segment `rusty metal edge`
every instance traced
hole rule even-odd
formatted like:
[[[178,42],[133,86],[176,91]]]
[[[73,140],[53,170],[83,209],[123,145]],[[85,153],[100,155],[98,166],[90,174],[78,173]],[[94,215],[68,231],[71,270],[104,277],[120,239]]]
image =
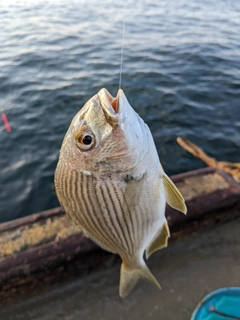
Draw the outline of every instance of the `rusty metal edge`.
[[[216,167],[207,167],[205,168],[198,169],[196,170],[190,171],[175,175],[172,175],[171,178],[174,183],[177,183],[189,178],[197,176],[205,175],[209,174],[218,173],[231,185],[237,189],[240,189],[240,185],[227,173],[221,169]]]
[[[62,207],[59,207],[43,211],[38,213],[34,213],[28,216],[21,218],[16,219],[11,221],[3,222],[5,223],[0,223],[0,232],[3,232],[18,228],[31,224],[35,223],[39,221],[54,217],[55,216],[60,216],[65,214],[65,212],[63,208]]]
[[[202,217],[207,213],[215,212],[218,210],[222,210],[225,208],[233,206],[237,203],[240,203],[240,185],[228,174],[222,170],[218,168],[212,167],[208,167],[188,172],[173,176],[170,178],[175,182],[173,183],[178,183],[190,178],[193,177],[204,175],[217,173],[224,178],[224,180],[228,182],[230,188],[215,191],[207,194],[202,195],[190,200],[186,201],[186,203],[188,210],[187,216],[184,216],[179,212],[167,206],[166,215],[170,228],[176,231],[178,227],[185,223],[190,222],[194,220],[198,220]]]
[[[101,249],[89,239],[80,233],[59,241],[53,241],[24,251],[1,259],[0,262],[0,284],[8,278],[27,274],[30,272],[35,272],[42,265],[46,266],[51,264],[55,261],[65,261],[69,256],[88,252],[93,250]],[[176,231],[180,229],[185,225],[193,221],[201,219],[207,213],[215,212],[217,210],[222,210],[225,208],[233,206],[237,203],[240,203],[240,186],[236,183],[226,173],[219,169],[215,168],[207,168],[181,174],[172,177],[174,182],[179,182],[188,178],[205,174],[217,172],[225,178],[229,182],[230,188],[216,191],[211,193],[200,196],[186,202],[188,208],[188,212],[187,216],[167,206],[166,215],[171,231]],[[64,210],[60,207],[54,209],[45,211],[28,217],[21,218],[16,221],[11,221],[0,225],[0,232],[12,229],[52,217],[65,214]]]
[[[39,268],[43,268],[54,263],[55,260],[67,260],[74,255],[79,254],[84,254],[90,251],[96,250],[100,248],[96,244],[82,234],[76,234],[64,239],[57,242],[52,241],[52,242],[44,244],[38,247],[31,248],[23,252],[18,253],[5,258],[0,261],[0,282],[5,280],[8,278],[16,276],[18,277],[29,273],[29,271],[34,272]],[[31,268],[28,267],[31,263]],[[23,268],[22,266],[26,266]]]

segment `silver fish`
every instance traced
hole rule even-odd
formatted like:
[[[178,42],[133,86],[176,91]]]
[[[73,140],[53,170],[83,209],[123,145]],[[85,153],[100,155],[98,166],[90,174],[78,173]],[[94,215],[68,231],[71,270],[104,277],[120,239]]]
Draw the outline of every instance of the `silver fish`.
[[[119,254],[122,260],[119,292],[121,297],[125,297],[133,289],[139,278],[145,278],[151,281],[160,289],[160,286],[147,267],[143,258],[144,251],[147,259],[154,251],[167,246],[168,238],[170,234],[165,214],[166,203],[184,213],[187,211],[183,197],[170,179],[165,173],[160,163],[153,139],[149,128],[133,109],[130,105],[123,91],[120,88],[115,99],[106,89],[102,89],[89,100],[73,119],[63,141],[55,174],[55,186],[58,199],[69,216],[78,224],[82,231],[103,248],[111,252]]]

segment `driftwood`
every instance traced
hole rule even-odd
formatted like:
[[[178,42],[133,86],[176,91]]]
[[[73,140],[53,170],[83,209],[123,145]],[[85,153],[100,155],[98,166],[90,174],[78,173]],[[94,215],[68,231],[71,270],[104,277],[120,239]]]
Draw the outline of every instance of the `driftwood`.
[[[189,140],[179,137],[178,136],[177,141],[185,150],[186,150],[196,157],[200,159],[204,162],[209,166],[211,167],[215,167],[219,168],[223,170],[229,174],[234,178],[234,180],[240,183],[240,163],[236,163],[221,161],[217,161],[216,159],[209,156],[200,148]]]

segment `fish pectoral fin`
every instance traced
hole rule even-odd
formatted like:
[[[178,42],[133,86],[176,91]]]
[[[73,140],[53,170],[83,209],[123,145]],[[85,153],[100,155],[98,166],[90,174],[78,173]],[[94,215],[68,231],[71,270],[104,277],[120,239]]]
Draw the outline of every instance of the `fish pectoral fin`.
[[[122,263],[121,268],[120,280],[120,284],[119,293],[122,298],[124,298],[130,293],[137,283],[140,278],[143,278],[148,280],[154,284],[158,289],[162,289],[161,288],[158,282],[152,274],[146,265],[140,267],[135,269],[130,268],[126,267],[124,263]]]
[[[168,243],[168,238],[170,237],[170,233],[167,221],[165,218],[165,222],[163,226],[158,232],[156,236],[154,238],[149,247],[147,248],[146,253],[146,258],[148,259],[149,256],[154,252],[165,247],[167,247]]]
[[[184,213],[185,214],[187,213],[187,209],[185,203],[185,201],[183,197],[175,185],[168,176],[164,173],[163,177],[162,175],[165,190],[167,202],[170,206]]]

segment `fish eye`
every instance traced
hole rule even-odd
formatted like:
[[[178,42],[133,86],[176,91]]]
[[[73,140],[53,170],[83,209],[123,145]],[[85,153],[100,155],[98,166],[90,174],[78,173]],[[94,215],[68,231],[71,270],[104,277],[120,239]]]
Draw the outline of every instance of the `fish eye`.
[[[92,141],[92,137],[89,135],[85,135],[82,140],[83,144],[88,145],[90,145]]]
[[[95,143],[95,139],[93,134],[88,132],[84,132],[82,133],[76,137],[76,143],[79,148],[85,151],[89,150],[93,147]]]

